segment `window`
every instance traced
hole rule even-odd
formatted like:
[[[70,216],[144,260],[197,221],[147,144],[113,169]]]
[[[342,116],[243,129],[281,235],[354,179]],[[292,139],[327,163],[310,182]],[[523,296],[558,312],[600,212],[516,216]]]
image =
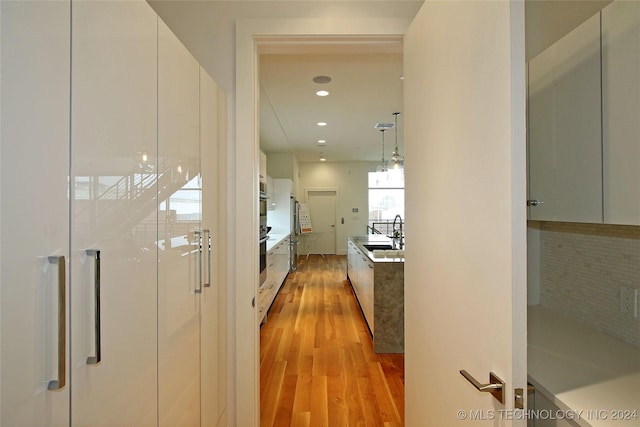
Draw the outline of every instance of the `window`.
[[[387,172],[369,172],[368,177],[369,222],[370,233],[378,233],[390,235],[393,221],[396,215],[400,215],[404,220],[404,174],[400,171],[391,170]]]

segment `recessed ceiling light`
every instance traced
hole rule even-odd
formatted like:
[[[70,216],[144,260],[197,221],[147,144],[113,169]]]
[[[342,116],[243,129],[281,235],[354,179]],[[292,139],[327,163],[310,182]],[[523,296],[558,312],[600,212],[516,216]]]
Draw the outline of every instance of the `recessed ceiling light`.
[[[321,91],[317,91],[316,94],[317,96],[324,97],[329,95],[329,92],[325,90],[319,90]]]
[[[321,139],[316,142],[319,144],[325,144],[326,142],[326,140],[322,139]]]
[[[322,154],[319,160],[322,162],[325,162],[326,160],[326,159]]]
[[[317,125],[320,126],[325,126],[328,124],[325,122],[318,122]]]
[[[327,84],[331,82],[332,80],[332,78],[328,76],[320,75],[319,76],[315,76],[312,81],[318,84]]]

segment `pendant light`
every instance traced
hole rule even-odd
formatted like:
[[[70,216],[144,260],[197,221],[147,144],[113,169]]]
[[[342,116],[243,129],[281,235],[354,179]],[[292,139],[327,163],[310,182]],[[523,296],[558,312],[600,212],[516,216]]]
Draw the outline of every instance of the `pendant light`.
[[[384,135],[387,129],[385,128],[381,128],[380,130],[382,134],[382,158],[381,162],[382,163],[377,166],[376,171],[382,173],[386,173],[388,170],[387,161],[385,160],[384,153]]]
[[[399,155],[398,144],[398,127],[397,123],[399,112],[394,112],[393,114],[395,118],[395,147],[391,157],[392,163],[391,168],[397,170],[403,170],[404,166],[404,156]]]

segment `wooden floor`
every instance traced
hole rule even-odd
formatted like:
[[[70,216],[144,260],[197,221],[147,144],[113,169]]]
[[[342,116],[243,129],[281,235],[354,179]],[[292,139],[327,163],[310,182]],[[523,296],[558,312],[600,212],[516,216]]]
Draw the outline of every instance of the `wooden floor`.
[[[308,260],[300,258],[297,272],[290,274],[270,310],[267,323],[261,327],[261,426],[321,426],[330,427],[363,426],[404,426],[404,354],[374,354],[370,334],[346,276],[346,256],[327,255],[325,260],[318,255],[311,255]]]

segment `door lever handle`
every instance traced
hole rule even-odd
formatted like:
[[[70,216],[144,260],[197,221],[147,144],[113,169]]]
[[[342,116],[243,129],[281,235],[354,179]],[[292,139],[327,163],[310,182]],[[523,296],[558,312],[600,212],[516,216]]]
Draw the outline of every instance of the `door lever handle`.
[[[461,370],[460,374],[475,387],[478,391],[491,393],[500,403],[504,403],[504,395],[505,383],[497,375],[492,372],[490,372],[489,384],[482,384],[479,382],[470,374],[465,370]]]

